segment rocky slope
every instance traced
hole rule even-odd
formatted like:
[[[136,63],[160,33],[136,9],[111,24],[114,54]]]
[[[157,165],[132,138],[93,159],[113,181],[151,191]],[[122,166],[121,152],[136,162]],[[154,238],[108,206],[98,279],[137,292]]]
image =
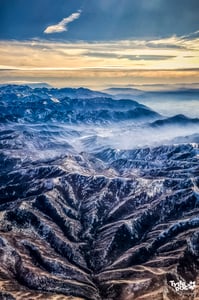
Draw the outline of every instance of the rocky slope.
[[[88,139],[83,151],[78,151],[78,147],[74,147],[73,139],[78,139],[84,130],[78,124],[78,130],[66,131],[63,144],[56,143],[60,133],[59,123],[47,123],[31,112],[31,121],[24,118],[24,98],[20,105],[23,114],[16,120],[1,122],[0,143],[1,154],[0,162],[0,299],[85,299],[90,300],[171,299],[199,299],[199,289],[198,285],[199,251],[199,143],[183,143],[137,148],[126,150],[106,147],[101,144],[93,150],[93,139]],[[171,284],[172,281],[195,282],[195,288],[177,292]],[[133,105],[139,108],[139,104],[124,102],[124,107],[119,101],[117,106],[114,101],[115,111],[126,111]],[[9,107],[5,112],[11,110],[4,94],[0,105]],[[50,112],[49,104],[46,109],[42,108],[43,115]],[[96,101],[95,107],[94,111],[98,110]],[[113,103],[106,100],[108,105]]]

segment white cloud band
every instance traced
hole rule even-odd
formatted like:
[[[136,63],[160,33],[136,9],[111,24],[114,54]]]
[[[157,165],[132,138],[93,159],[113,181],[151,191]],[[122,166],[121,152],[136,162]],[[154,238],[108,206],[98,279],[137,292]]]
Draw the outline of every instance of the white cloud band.
[[[57,33],[63,32],[68,30],[67,25],[80,17],[81,13],[81,10],[80,10],[77,12],[72,14],[68,17],[63,19],[57,24],[49,26],[44,30],[44,33],[48,34]]]

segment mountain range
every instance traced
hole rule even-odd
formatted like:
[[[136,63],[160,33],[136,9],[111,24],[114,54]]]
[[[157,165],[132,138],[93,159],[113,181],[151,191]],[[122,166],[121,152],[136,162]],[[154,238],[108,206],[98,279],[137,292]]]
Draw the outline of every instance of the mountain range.
[[[37,88],[15,85],[5,85],[0,87],[0,261],[0,299],[18,300],[23,299],[123,300],[196,299],[199,295],[198,280],[199,262],[199,163],[199,119],[179,114],[167,117],[136,100],[122,98],[117,100],[107,94],[82,88],[76,89]],[[186,290],[177,292],[170,282],[181,282],[188,285]],[[190,282],[195,284],[194,290],[190,288]]]

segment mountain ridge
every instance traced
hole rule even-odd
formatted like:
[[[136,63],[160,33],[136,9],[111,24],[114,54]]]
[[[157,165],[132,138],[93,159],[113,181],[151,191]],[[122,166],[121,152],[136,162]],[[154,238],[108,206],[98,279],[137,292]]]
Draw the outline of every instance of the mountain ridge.
[[[180,115],[166,118],[138,102],[126,99],[116,100],[109,97],[73,98],[66,96],[68,90],[54,90],[54,94],[42,88],[16,87],[8,86],[0,89],[0,171],[0,298],[18,300],[26,299],[101,300],[158,299],[165,297],[169,300],[192,300],[198,292],[199,256],[199,163],[198,127],[192,125],[193,120],[188,117]],[[177,293],[170,281],[179,282],[196,282],[195,290],[190,289]],[[66,118],[72,111],[75,117],[71,124]],[[5,115],[11,116],[5,123]]]

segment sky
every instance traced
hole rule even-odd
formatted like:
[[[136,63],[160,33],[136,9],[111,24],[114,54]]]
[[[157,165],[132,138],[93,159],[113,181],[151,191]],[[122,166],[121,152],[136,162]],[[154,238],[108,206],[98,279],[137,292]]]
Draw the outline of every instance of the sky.
[[[11,82],[46,82],[55,86],[84,86],[98,88],[113,86],[128,86],[136,84],[199,83],[199,0],[193,0],[98,0],[18,0],[0,0],[0,83]]]

